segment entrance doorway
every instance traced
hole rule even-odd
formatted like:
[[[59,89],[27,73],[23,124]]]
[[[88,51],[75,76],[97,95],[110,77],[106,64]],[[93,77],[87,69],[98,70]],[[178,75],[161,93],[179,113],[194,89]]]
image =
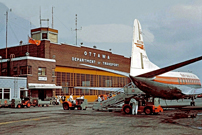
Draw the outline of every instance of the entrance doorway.
[[[38,94],[39,100],[40,98],[43,102],[44,100],[46,95],[45,90],[40,90],[42,89],[38,90]]]

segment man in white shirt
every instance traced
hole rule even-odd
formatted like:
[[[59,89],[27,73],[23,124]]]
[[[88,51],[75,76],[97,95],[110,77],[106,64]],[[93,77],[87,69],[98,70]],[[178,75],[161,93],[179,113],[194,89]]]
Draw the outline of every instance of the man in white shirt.
[[[137,115],[138,111],[138,101],[137,101],[133,98],[131,98],[130,103],[132,103],[132,114],[135,115],[133,114]]]
[[[102,100],[99,94],[98,98],[98,102],[101,102]]]

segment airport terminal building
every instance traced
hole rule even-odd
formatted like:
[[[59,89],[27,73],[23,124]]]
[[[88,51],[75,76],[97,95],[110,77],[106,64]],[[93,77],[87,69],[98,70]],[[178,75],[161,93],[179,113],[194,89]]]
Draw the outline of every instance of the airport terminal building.
[[[0,55],[3,59],[0,59],[1,65],[1,76],[7,76],[26,77],[27,81],[28,91],[29,89],[28,95],[32,97],[37,97],[43,100],[48,97],[69,95],[72,94],[76,96],[84,95],[90,101],[94,101],[99,94],[104,94],[108,93],[107,91],[87,90],[78,89],[74,89],[75,86],[102,87],[122,87],[129,83],[129,78],[119,75],[112,73],[107,72],[92,68],[87,67],[80,64],[86,64],[112,69],[129,73],[130,67],[130,59],[120,55],[114,54],[111,52],[83,46],[84,45],[79,46],[63,44],[58,44],[58,31],[54,29],[45,27],[41,28],[31,29],[31,37],[37,40],[41,40],[40,45],[33,44],[21,45],[16,46],[2,49],[0,49]]]

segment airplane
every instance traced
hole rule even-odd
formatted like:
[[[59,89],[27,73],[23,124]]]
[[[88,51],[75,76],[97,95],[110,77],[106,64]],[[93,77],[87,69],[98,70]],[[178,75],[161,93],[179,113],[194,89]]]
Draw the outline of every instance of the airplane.
[[[125,76],[129,77],[131,80],[135,85],[137,87],[147,95],[149,96],[156,97],[169,100],[185,98],[187,96],[192,97],[192,100],[191,105],[195,106],[194,97],[193,99],[194,96],[202,93],[202,89],[200,80],[195,74],[187,72],[177,72],[171,71],[176,69],[195,62],[202,60],[202,56],[182,62],[169,66],[162,68],[160,68],[149,60],[148,56],[147,56],[144,44],[143,39],[142,31],[140,23],[136,18],[134,21],[133,35],[132,48],[131,58],[130,73],[127,73],[114,70],[95,66],[86,64],[81,64],[81,65],[97,69],[106,71]],[[92,88],[90,89],[94,89],[96,88]],[[107,88],[104,89],[107,90]],[[113,89],[112,87],[111,90]]]

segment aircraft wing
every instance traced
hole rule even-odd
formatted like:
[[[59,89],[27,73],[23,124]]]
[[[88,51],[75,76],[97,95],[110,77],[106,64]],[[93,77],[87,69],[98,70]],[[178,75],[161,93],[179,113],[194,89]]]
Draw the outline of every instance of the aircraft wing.
[[[117,74],[122,75],[128,77],[129,77],[129,73],[118,71],[110,69],[99,67],[85,64],[79,64],[81,65],[93,68],[105,71]]]
[[[124,88],[118,87],[75,87],[73,88],[80,89],[84,89],[95,90],[108,91],[114,92],[115,91],[124,92]]]
[[[181,85],[176,87],[179,89],[180,89],[183,94],[188,95],[197,95],[202,93],[202,88],[192,88],[185,86]]]
[[[202,60],[202,56],[189,60],[176,64],[166,67],[159,69],[149,72],[136,76],[139,77],[151,78],[156,76],[170,71],[184,66],[195,62],[201,60]]]

